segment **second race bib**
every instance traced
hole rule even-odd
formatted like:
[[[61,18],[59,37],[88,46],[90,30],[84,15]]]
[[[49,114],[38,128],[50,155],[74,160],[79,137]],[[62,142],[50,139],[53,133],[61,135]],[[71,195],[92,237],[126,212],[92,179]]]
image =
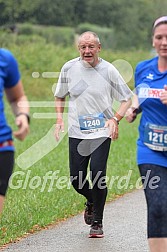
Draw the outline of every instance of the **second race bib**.
[[[160,151],[167,151],[167,126],[161,126],[148,123],[145,127],[144,138],[144,144],[146,144],[150,149]]]

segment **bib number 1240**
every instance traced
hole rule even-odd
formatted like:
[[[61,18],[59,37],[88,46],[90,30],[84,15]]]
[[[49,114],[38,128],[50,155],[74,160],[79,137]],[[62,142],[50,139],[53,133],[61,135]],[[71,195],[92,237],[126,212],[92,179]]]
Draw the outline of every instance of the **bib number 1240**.
[[[100,126],[100,120],[98,119],[95,119],[91,120],[87,120],[83,121],[83,123],[86,129],[87,128],[88,128]]]

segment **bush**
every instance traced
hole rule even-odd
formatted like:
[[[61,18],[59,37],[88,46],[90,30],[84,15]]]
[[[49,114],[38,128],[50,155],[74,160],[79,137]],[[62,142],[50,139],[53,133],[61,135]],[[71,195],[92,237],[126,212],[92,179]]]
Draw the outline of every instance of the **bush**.
[[[45,41],[45,43],[52,43],[58,45],[66,46],[70,46],[74,44],[75,38],[75,32],[74,28],[68,27],[47,26],[35,25],[34,25],[26,23],[22,24],[18,24],[16,25],[17,31],[17,33],[8,32],[8,31],[1,28],[0,33],[0,46],[3,47],[7,47],[12,44],[16,44],[19,45],[23,43],[24,44],[28,42],[36,42]]]
[[[28,23],[23,23],[25,24],[18,24],[17,26],[18,30],[18,34],[30,35],[34,34],[34,26],[33,25]]]
[[[73,28],[67,27],[48,26],[35,25],[27,24],[18,24],[17,27],[18,25],[19,34],[22,35],[37,35],[42,37],[45,39],[47,43],[51,43],[58,44],[65,46],[71,46],[74,42],[75,32]]]
[[[12,34],[2,31],[0,31],[0,47],[6,47],[10,46],[10,45],[15,43],[17,35],[16,34]]]

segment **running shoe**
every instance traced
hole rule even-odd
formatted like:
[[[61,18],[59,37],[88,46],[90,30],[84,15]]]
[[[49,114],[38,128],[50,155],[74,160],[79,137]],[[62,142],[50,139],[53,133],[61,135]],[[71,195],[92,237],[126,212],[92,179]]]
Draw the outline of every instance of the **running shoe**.
[[[85,207],[84,218],[85,222],[87,225],[91,225],[93,221],[93,203],[87,202],[86,204],[85,202],[86,209]]]
[[[89,238],[100,238],[104,237],[103,230],[103,225],[97,221],[94,221],[91,226],[90,232],[89,234]]]

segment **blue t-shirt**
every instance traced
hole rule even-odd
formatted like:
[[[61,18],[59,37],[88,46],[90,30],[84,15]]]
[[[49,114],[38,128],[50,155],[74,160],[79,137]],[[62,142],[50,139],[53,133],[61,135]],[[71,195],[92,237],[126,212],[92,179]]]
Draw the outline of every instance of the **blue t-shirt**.
[[[8,140],[11,140],[12,138],[12,131],[7,122],[4,111],[4,100],[3,102],[4,90],[6,88],[10,88],[15,86],[18,82],[20,78],[20,75],[17,62],[11,52],[6,49],[0,48],[0,143],[2,143]],[[7,147],[2,147],[1,146],[0,151],[13,150],[14,150],[14,147],[12,146],[5,146]]]
[[[163,72],[159,72],[158,67],[158,57],[157,57],[141,62],[137,65],[135,73],[135,82],[136,92],[138,96],[140,107],[142,111],[139,128],[139,137],[137,143],[138,148],[137,149],[137,160],[138,164],[154,164],[162,166],[167,167],[167,151],[159,151],[150,149],[145,143],[144,133],[146,132],[146,125],[149,123],[153,125],[160,126],[167,126],[167,106],[162,103],[159,98],[163,89],[164,89],[164,85],[167,85],[167,71]]]

